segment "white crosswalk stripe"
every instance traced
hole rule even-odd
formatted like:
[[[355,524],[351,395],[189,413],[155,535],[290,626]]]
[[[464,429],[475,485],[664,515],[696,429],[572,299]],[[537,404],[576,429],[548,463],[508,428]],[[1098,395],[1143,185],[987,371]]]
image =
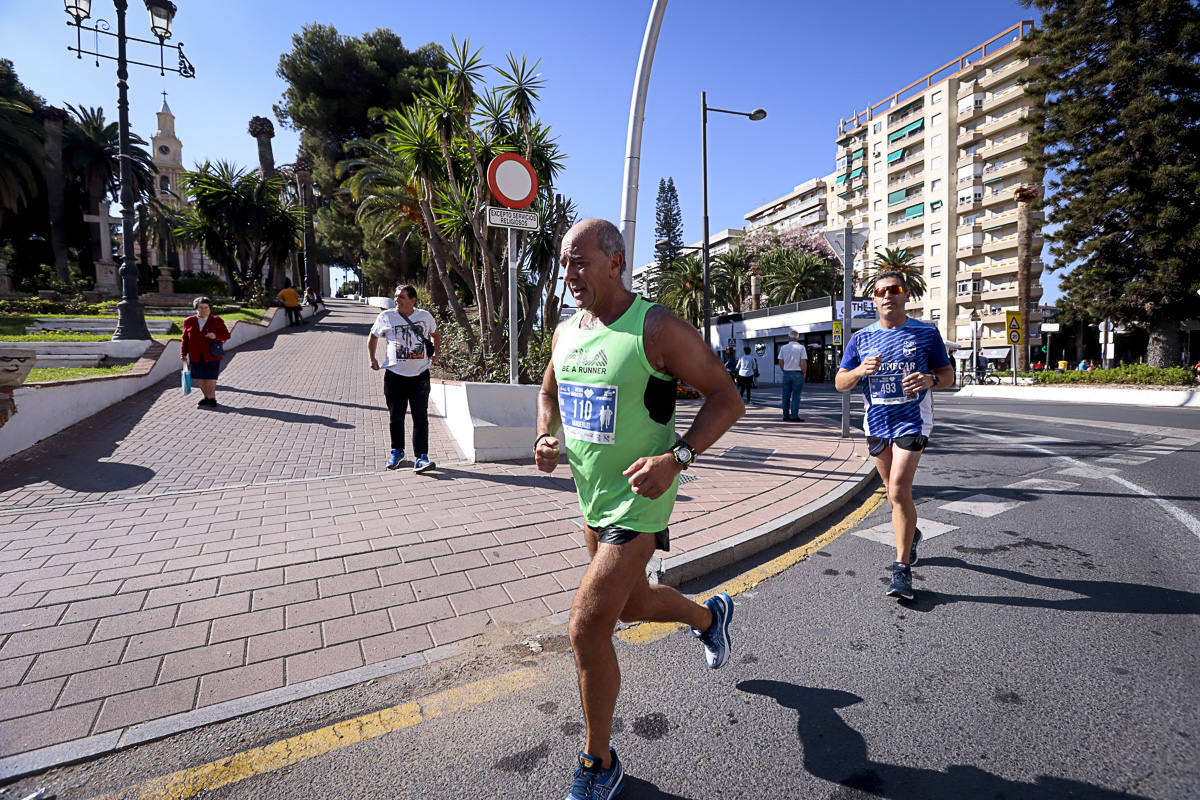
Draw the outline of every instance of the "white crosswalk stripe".
[[[1039,478],[1028,478],[1009,485],[1005,488],[1022,489],[1027,489],[1037,491],[1062,491],[1075,488],[1080,484],[1073,482]]]
[[[865,529],[853,531],[852,535],[891,547],[895,547],[895,537],[891,521]],[[959,529],[956,526],[925,519],[921,519],[918,523],[924,542],[948,532]]]
[[[977,494],[958,501],[952,502],[941,506],[941,510],[981,517],[992,517],[1021,505],[1022,501],[985,494]]]

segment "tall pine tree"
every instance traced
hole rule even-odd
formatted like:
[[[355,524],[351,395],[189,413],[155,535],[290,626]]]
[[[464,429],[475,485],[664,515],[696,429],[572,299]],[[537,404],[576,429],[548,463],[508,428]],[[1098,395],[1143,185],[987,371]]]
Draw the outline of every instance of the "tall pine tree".
[[[1026,88],[1036,100],[1031,141],[1037,167],[1050,170],[1046,201],[1049,222],[1062,227],[1047,234],[1058,263],[1070,269],[1061,282],[1069,298],[1094,315],[1145,326],[1149,335],[1147,363],[1160,367],[1180,364],[1179,322],[1200,315],[1200,117],[1200,15],[1194,0],[1023,0],[1043,11],[1041,27],[1028,38],[1027,53],[1041,59]]]
[[[672,177],[660,180],[656,204],[656,234],[655,257],[660,272],[670,267],[680,256],[683,246],[682,218],[678,196]]]

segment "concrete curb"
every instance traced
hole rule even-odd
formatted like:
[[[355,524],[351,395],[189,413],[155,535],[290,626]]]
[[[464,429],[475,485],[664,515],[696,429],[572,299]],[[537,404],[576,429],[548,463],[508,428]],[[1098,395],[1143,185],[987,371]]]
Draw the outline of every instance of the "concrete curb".
[[[441,661],[460,652],[458,645],[451,644],[330,675],[163,718],[142,723],[0,759],[0,782],[96,757],[110,754],[123,749],[270,708]]]
[[[997,398],[1019,400],[1161,407],[1200,408],[1200,391],[1188,390],[1121,388],[1086,386],[970,385],[960,389],[955,395],[962,397]]]
[[[841,485],[824,496],[773,520],[736,535],[678,556],[659,560],[657,565],[652,564],[651,581],[675,587],[737,562],[793,537],[808,527],[834,512],[875,478],[875,464],[868,458],[852,476],[844,480]]]

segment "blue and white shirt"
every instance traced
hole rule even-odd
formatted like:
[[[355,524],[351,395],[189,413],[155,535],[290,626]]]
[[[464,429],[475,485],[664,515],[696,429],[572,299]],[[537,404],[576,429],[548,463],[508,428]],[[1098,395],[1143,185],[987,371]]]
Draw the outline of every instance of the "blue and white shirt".
[[[898,328],[885,329],[877,322],[855,333],[851,338],[840,365],[842,369],[853,370],[868,356],[880,355],[882,359],[879,372],[860,381],[865,400],[864,431],[868,436],[890,439],[908,435],[930,435],[933,425],[932,399],[928,389],[912,395],[905,394],[901,386],[904,375],[914,372],[930,373],[951,364],[943,340],[936,326],[910,318]]]

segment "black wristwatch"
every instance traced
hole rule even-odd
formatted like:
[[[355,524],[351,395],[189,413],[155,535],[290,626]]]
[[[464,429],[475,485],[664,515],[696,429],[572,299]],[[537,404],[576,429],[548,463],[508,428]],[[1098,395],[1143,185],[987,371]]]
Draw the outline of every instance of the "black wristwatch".
[[[940,382],[939,376],[935,373],[931,373],[931,377],[933,382],[931,388],[938,386]]]
[[[696,458],[696,452],[692,446],[680,438],[670,451],[676,464],[686,471],[694,462]]]

